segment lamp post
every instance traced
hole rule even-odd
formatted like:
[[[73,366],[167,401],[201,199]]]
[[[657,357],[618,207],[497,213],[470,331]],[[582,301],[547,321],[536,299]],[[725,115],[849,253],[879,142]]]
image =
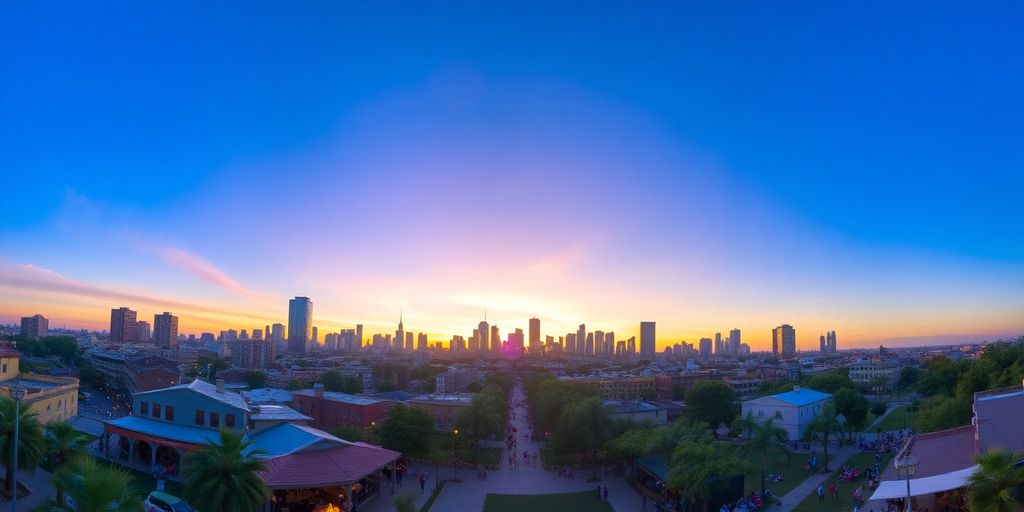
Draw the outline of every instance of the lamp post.
[[[909,512],[911,509],[911,500],[910,477],[915,474],[919,464],[917,457],[908,454],[894,462],[897,472],[898,478],[906,478],[907,495],[905,508],[905,512]]]
[[[459,431],[457,428],[453,430],[452,449],[453,447],[453,482],[458,482],[457,475],[457,442]]]
[[[19,441],[20,419],[20,402],[25,396],[27,392],[26,389],[20,386],[14,386],[9,389],[10,396],[14,399],[16,405],[14,423],[15,425],[14,432],[12,456],[13,460],[11,468],[14,475],[14,483],[11,504],[11,512],[16,512],[17,508],[17,475],[18,461]]]

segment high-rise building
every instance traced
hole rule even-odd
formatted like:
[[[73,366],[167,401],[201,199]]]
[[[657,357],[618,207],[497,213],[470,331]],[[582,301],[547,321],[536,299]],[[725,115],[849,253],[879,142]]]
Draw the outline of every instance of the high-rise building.
[[[289,352],[297,354],[305,354],[307,345],[311,339],[312,321],[312,301],[307,297],[296,297],[289,301],[288,340],[288,348]]]
[[[513,353],[518,354],[522,353],[524,349],[525,337],[524,333],[522,329],[517,328],[514,332],[509,334],[508,345],[508,350]]]
[[[785,357],[790,357],[795,356],[796,352],[795,343],[795,330],[790,324],[784,324],[777,327],[772,330],[773,342],[773,354]]]
[[[627,341],[627,353],[632,356],[636,354],[636,340],[635,336],[631,336]]]
[[[712,348],[712,338],[701,338],[699,341],[699,353],[701,358],[706,359],[711,356]]]
[[[428,346],[428,338],[426,333],[420,332],[417,337],[417,350],[423,351],[427,350]]]
[[[735,328],[730,331],[728,342],[728,352],[734,355],[740,354],[741,340],[741,331],[737,328]]]
[[[136,322],[136,341],[141,342],[149,342],[151,339],[151,326],[148,322],[140,320]]]
[[[263,340],[263,335],[264,331],[259,328],[257,328],[252,330],[252,339],[255,340]]]
[[[596,331],[593,333],[594,339],[594,348],[595,354],[600,355],[605,354],[605,333],[602,331]]]
[[[836,333],[834,330],[829,332],[827,340],[829,345],[829,353],[837,353],[837,344]]]
[[[715,355],[721,355],[724,353],[724,349],[721,334],[720,332],[716,332],[714,339]]]
[[[26,336],[32,338],[38,338],[48,336],[48,319],[40,314],[21,318],[21,325],[20,332],[22,336]]]
[[[356,337],[355,341],[354,350],[361,350],[363,341],[363,324],[357,324],[355,330],[355,337]]]
[[[605,339],[606,349],[605,353],[612,354],[614,349],[615,343],[615,332],[609,332],[605,334]]]
[[[646,356],[653,357],[656,353],[655,328],[655,321],[643,321],[640,326],[640,349],[641,355]]]
[[[410,331],[405,333],[405,350],[410,351],[414,350],[414,333]]]
[[[491,351],[497,352],[501,350],[501,341],[499,329],[497,325],[491,325],[490,328],[490,332],[489,336]],[[481,341],[481,347],[487,347]]]
[[[137,312],[126,307],[116,308],[111,310],[110,332],[110,341],[119,342],[131,342],[136,341],[136,332]]]
[[[540,321],[538,318],[529,318],[529,345],[531,349],[539,350],[541,346]]]
[[[271,327],[270,341],[275,342],[281,342],[285,340],[285,325],[278,323],[274,323]]]
[[[576,341],[576,353],[586,353],[586,340],[587,336],[585,324],[580,324],[577,332]]]
[[[311,345],[314,346],[319,342],[318,331],[318,327],[314,326],[313,326],[311,330]]]
[[[490,338],[491,329],[487,321],[484,320],[478,323],[477,345],[479,350],[484,351],[488,350],[490,348],[490,344],[491,336]]]
[[[565,336],[565,340],[563,348],[563,352],[568,353],[575,353],[576,349],[576,344],[577,333],[569,333]]]
[[[405,340],[405,335],[403,319],[404,316],[402,311],[400,309],[400,318],[397,329],[395,335],[395,349],[399,350],[403,350],[403,344]]]

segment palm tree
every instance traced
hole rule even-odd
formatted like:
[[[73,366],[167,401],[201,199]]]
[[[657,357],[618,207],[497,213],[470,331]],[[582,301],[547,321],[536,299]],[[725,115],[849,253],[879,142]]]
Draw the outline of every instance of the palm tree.
[[[823,472],[828,472],[828,445],[831,437],[842,432],[842,426],[837,420],[837,415],[834,407],[831,403],[827,403],[823,409],[820,415],[813,419],[805,428],[805,438],[812,442],[816,437],[820,437],[824,450],[824,467]]]
[[[65,464],[53,474],[53,484],[59,489],[64,489],[63,495],[52,501],[48,500],[46,504],[47,508],[58,511],[93,512],[140,512],[144,509],[142,501],[130,487],[132,476],[126,471],[107,465],[98,463],[93,459],[86,456],[78,456]]]
[[[56,471],[77,457],[86,454],[87,438],[65,422],[58,422],[46,425],[46,436],[45,441],[47,455],[52,461]],[[57,503],[63,503],[62,494],[62,487],[58,484],[55,488]]]
[[[10,467],[10,463],[14,448],[14,437],[15,425],[19,424],[18,457],[18,469],[34,470],[43,459],[44,448],[43,429],[35,414],[26,406],[20,407],[20,414],[17,418],[15,413],[16,405],[14,401],[8,398],[0,398],[0,454],[6,467],[5,488],[9,495],[13,490],[15,481],[15,471]]]
[[[221,428],[219,442],[209,441],[207,446],[187,455],[183,474],[187,475],[184,484],[184,498],[199,512],[243,512],[262,509],[265,501],[269,496],[269,490],[259,476],[258,472],[265,469],[265,462],[257,457],[264,452],[257,450],[248,450],[251,443],[243,438],[243,432]]]
[[[775,418],[769,418],[764,421],[758,421],[749,414],[744,420],[744,428],[750,432],[748,439],[742,443],[737,451],[737,455],[744,457],[750,454],[755,453],[759,455],[762,463],[761,474],[761,496],[765,495],[765,474],[767,470],[767,460],[770,455],[783,456],[788,462],[790,454],[786,447],[788,440],[788,432],[784,429],[775,425]]]
[[[996,449],[992,449],[987,452],[976,457],[979,468],[969,477],[968,494],[969,505],[972,512],[1011,512],[1021,510],[1024,505],[1024,468],[1016,464],[1017,459],[1012,452]]]

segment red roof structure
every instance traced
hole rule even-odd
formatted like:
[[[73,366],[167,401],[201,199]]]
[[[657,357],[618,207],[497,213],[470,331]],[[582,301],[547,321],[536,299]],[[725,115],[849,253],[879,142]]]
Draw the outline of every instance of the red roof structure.
[[[289,489],[314,488],[352,484],[372,474],[400,458],[400,453],[364,443],[354,443],[323,449],[302,451],[287,455],[266,460],[266,470],[259,474],[270,489]]]

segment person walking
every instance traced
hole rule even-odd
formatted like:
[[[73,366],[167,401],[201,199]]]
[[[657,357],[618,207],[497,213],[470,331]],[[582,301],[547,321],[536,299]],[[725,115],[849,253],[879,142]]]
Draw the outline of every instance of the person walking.
[[[819,483],[819,484],[816,491],[818,498],[819,503],[824,502],[825,489],[823,483]]]
[[[421,494],[424,494],[425,490],[426,476],[425,472],[421,472],[419,475],[419,482],[421,489]]]

